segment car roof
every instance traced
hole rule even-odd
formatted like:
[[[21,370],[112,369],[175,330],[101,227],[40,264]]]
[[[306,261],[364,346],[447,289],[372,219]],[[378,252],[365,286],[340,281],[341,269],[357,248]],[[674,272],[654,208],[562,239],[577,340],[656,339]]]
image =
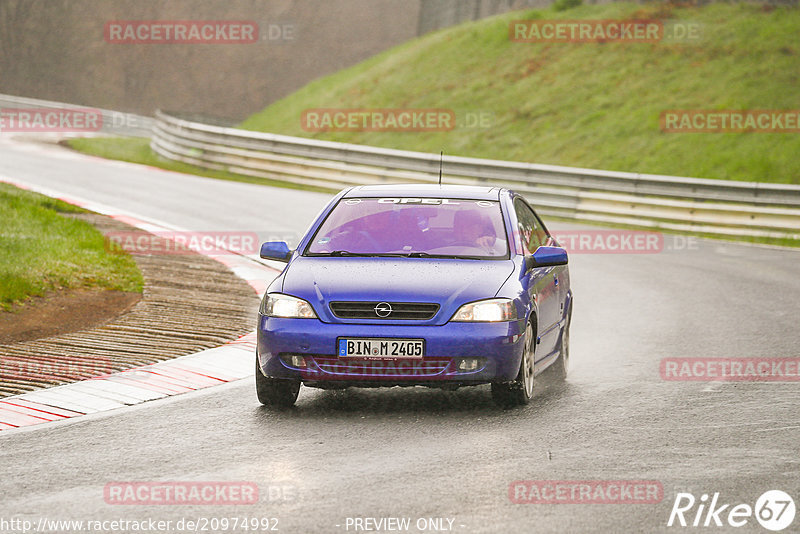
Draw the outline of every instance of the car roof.
[[[483,200],[499,200],[501,188],[488,186],[457,185],[449,184],[383,184],[381,185],[374,185],[356,186],[347,191],[342,197],[347,198],[412,197],[429,198],[453,198]]]

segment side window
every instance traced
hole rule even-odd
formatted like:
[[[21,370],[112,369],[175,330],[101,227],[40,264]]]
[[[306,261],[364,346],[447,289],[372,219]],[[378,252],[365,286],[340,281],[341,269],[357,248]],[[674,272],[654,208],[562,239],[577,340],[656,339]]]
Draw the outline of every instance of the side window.
[[[523,248],[524,254],[531,254],[540,246],[546,244],[548,236],[538,219],[531,209],[521,200],[517,199],[514,204],[518,225],[518,230]]]
[[[536,232],[538,236],[540,245],[547,245],[549,240],[550,236],[547,232],[541,220],[537,214],[533,213],[536,223]]]

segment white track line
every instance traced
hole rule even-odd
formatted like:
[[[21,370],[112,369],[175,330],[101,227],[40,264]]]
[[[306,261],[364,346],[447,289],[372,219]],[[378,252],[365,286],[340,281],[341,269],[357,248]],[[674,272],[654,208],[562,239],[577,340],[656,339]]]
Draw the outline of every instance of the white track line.
[[[27,426],[125,407],[156,399],[217,385],[247,377],[253,373],[256,335],[254,331],[232,342],[193,354],[92,379],[0,399],[0,430]],[[0,175],[0,181],[52,197],[113,218],[151,233],[170,231],[181,232],[186,230],[171,224],[145,217],[96,202]],[[229,267],[234,274],[246,281],[260,295],[272,279],[277,275],[277,271],[253,257],[232,253],[223,255],[204,254]]]

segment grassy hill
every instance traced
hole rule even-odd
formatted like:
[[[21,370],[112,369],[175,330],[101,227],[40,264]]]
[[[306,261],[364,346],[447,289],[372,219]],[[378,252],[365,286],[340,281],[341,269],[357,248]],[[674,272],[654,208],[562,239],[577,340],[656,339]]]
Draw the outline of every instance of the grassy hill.
[[[395,148],[469,156],[627,171],[726,179],[800,184],[800,135],[792,133],[663,133],[658,125],[661,111],[675,109],[800,109],[800,42],[797,38],[800,9],[743,4],[714,4],[701,7],[676,7],[669,4],[617,4],[585,6],[559,11],[549,9],[514,13],[446,29],[409,42],[338,73],[320,79],[248,118],[241,126],[253,130]],[[577,43],[521,43],[509,41],[509,22],[516,19],[666,19],[700,27],[700,39],[692,41]],[[445,108],[454,110],[459,126],[448,132],[307,132],[301,126],[302,111],[319,108]],[[485,125],[471,126],[465,120],[483,117]]]
[[[141,273],[132,257],[127,254],[114,253],[108,250],[102,233],[87,222],[61,215],[82,212],[81,208],[29,191],[25,191],[4,183],[0,183],[0,218],[3,222],[2,238],[0,238],[0,313],[33,296],[42,296],[49,290],[69,288],[98,288],[141,292],[144,283]]]

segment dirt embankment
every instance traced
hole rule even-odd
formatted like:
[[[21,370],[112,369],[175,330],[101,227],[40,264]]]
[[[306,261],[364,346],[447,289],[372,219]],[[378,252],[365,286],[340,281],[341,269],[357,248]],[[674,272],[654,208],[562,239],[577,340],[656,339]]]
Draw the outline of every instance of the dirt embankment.
[[[219,262],[195,253],[136,255],[135,260],[145,279],[143,296],[115,292],[81,291],[57,294],[34,303],[20,314],[8,313],[0,314],[0,334],[4,340],[0,346],[0,397],[88,378],[173,358],[221,345],[253,330],[259,299],[251,287]],[[105,216],[90,214],[82,215],[103,232],[137,232],[132,227]]]

